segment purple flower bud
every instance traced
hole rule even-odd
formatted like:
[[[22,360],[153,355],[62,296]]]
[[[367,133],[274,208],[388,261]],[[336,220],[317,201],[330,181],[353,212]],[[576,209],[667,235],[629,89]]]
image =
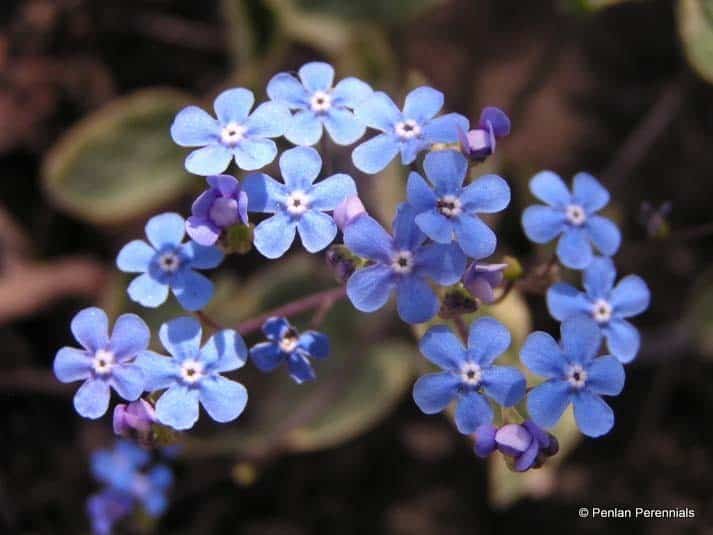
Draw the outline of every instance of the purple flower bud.
[[[214,245],[224,230],[240,222],[247,224],[248,220],[247,210],[248,204],[247,194],[242,190],[239,182],[233,177],[229,175],[215,175],[206,178],[209,188],[200,195],[194,202],[192,206],[192,216],[186,220],[186,232],[198,244],[208,246]]]
[[[506,424],[499,429],[495,436],[495,441],[499,450],[506,455],[517,457],[524,453],[530,446],[533,441],[533,437],[527,429],[521,425],[517,424]]]
[[[489,264],[473,262],[466,270],[463,276],[463,283],[467,290],[475,297],[486,303],[491,303],[495,300],[494,289],[501,285],[504,278],[503,271],[509,265],[505,264]]]
[[[145,436],[151,431],[152,425],[156,420],[154,408],[146,401],[140,398],[139,400],[126,404],[118,404],[115,408],[113,415],[113,426],[115,434],[124,437],[130,437],[137,433],[140,436]]]
[[[358,196],[354,195],[347,198],[343,201],[334,209],[333,218],[340,230],[344,231],[344,228],[358,216],[367,212],[366,211],[364,205]]]
[[[497,429],[493,424],[485,424],[476,428],[475,433],[475,451],[476,455],[482,458],[485,458],[495,451],[496,447],[496,442],[495,440]]]
[[[496,144],[496,139],[506,136],[510,133],[511,124],[507,115],[500,109],[493,107],[487,107],[482,110],[477,127],[468,132],[458,129],[458,138],[461,146],[461,150],[466,157],[474,161],[482,162],[489,156],[495,152]]]

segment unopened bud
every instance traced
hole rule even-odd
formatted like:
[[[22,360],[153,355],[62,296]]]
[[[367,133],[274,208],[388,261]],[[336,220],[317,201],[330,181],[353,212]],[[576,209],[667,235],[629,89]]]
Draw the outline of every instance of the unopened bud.
[[[439,316],[444,319],[448,319],[474,312],[478,309],[478,303],[462,286],[456,286],[448,289],[443,297],[439,312]]]
[[[344,231],[345,227],[359,215],[366,213],[364,205],[358,196],[354,195],[349,197],[344,200],[334,209],[333,218],[338,227],[342,231]]]
[[[346,246],[338,244],[330,247],[327,251],[325,256],[327,264],[331,269],[337,281],[343,284],[353,274],[357,267],[359,260],[349,250]]]

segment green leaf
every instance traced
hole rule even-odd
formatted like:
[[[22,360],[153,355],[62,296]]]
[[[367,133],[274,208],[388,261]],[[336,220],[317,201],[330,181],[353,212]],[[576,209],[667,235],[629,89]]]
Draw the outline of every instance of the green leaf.
[[[348,0],[298,0],[297,4],[307,12],[313,13],[318,12],[342,18],[349,21],[354,19],[385,23],[394,23],[405,22],[427,10],[443,3],[443,0],[362,0],[358,1]]]
[[[713,270],[709,269],[699,278],[690,294],[689,307],[686,316],[686,321],[691,326],[693,339],[700,352],[707,357],[713,358]]]
[[[703,78],[710,83],[713,83],[713,0],[679,0],[677,9],[678,31],[683,44],[686,57],[693,69]]]
[[[51,201],[66,212],[91,223],[108,225],[132,221],[178,198],[198,184],[195,177],[189,175],[182,169],[186,151],[174,145],[168,130],[176,113],[189,101],[189,97],[177,91],[162,89],[149,89],[120,98],[82,120],[68,131],[51,150],[43,163],[42,173],[45,191]]]
[[[562,5],[565,9],[572,12],[585,14],[597,11],[624,3],[629,3],[633,1],[644,1],[642,0],[563,0]]]

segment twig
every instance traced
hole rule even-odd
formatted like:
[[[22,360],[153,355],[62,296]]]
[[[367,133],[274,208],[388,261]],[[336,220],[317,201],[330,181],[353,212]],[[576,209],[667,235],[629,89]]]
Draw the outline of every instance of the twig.
[[[468,330],[466,325],[461,315],[458,315],[453,318],[454,323],[459,334],[463,341],[463,342],[467,344],[468,338]]]

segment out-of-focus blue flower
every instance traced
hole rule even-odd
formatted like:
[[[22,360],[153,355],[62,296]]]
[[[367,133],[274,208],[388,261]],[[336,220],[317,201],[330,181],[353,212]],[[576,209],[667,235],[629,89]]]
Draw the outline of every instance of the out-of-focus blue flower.
[[[572,194],[559,176],[549,171],[543,171],[534,176],[530,182],[530,191],[549,206],[537,205],[530,206],[523,213],[522,222],[527,238],[536,243],[546,243],[558,236],[557,255],[562,263],[569,268],[582,269],[589,265],[593,257],[592,244],[604,255],[611,256],[617,252],[621,242],[621,233],[612,221],[597,214],[609,201],[609,193],[594,177],[586,173],[578,173],[573,179],[573,190]]]
[[[96,480],[116,490],[131,493],[136,475],[147,466],[150,460],[150,453],[129,440],[118,440],[113,449],[105,449],[96,451],[92,453],[90,461],[92,474]]]
[[[424,233],[435,242],[449,244],[455,239],[463,251],[472,258],[479,259],[492,255],[496,247],[496,235],[476,214],[481,213],[494,213],[502,210],[510,203],[510,188],[502,178],[496,175],[484,175],[463,188],[468,166],[467,161],[461,153],[451,150],[444,150],[427,153],[424,162],[424,168],[427,176],[433,186],[429,185],[419,173],[410,172],[407,186],[408,200],[416,213],[415,222]]]
[[[116,404],[113,415],[113,430],[116,435],[128,438],[137,435],[139,439],[143,440],[147,439],[153,424],[156,420],[155,415],[155,411],[151,404],[145,400],[141,398],[128,404]]]
[[[221,422],[233,421],[241,414],[247,402],[248,394],[243,385],[219,375],[244,366],[247,356],[247,349],[241,336],[233,330],[218,331],[201,347],[202,330],[199,322],[191,317],[180,317],[163,324],[158,332],[163,347],[171,354],[171,358],[149,351],[141,352],[135,362],[143,370],[146,381],[146,391],[166,390],[157,401],[155,408],[157,421],[179,430],[190,429],[199,418],[199,402],[214,421]]]
[[[459,128],[458,131],[458,136],[461,147],[461,152],[468,158],[473,161],[482,162],[495,152],[496,144],[496,139],[509,135],[511,126],[509,117],[501,110],[495,107],[487,107],[482,110],[477,127],[467,132]]]
[[[541,465],[545,458],[554,455],[558,450],[558,444],[556,438],[542,429],[529,419],[522,424],[507,424],[501,427],[497,432],[494,439],[498,450],[505,455],[513,459],[512,469],[521,472]]]
[[[171,136],[178,145],[186,147],[203,147],[190,153],[186,159],[185,166],[189,172],[204,176],[220,174],[226,170],[233,158],[240,169],[247,170],[256,170],[272,162],[277,154],[276,143],[270,139],[283,135],[291,116],[288,108],[283,104],[275,102],[266,102],[261,104],[250,114],[255,100],[252,92],[243,88],[234,88],[223,92],[214,100],[214,109],[217,120],[199,107],[191,106],[182,109],[177,115],[171,127]]]
[[[597,357],[603,337],[593,319],[582,316],[576,316],[561,323],[561,341],[559,345],[548,333],[538,331],[529,335],[520,353],[521,360],[531,371],[546,378],[545,382],[531,390],[526,401],[530,416],[537,425],[549,428],[557,422],[568,405],[573,404],[576,423],[582,433],[591,437],[598,437],[610,431],[614,423],[613,411],[601,396],[617,396],[623,388],[625,379],[623,366],[616,357],[609,355]]]
[[[525,394],[526,380],[522,373],[514,367],[493,365],[494,360],[508,349],[512,340],[508,329],[494,318],[486,317],[475,321],[470,325],[467,349],[450,329],[444,326],[436,326],[429,329],[421,340],[419,345],[422,355],[445,371],[425,375],[419,378],[413,387],[413,396],[416,403],[425,414],[441,413],[454,399],[458,399],[455,415],[457,429],[464,434],[474,433],[479,426],[492,423],[493,415],[491,407],[485,396],[506,407],[512,406],[519,402]]]
[[[501,285],[504,279],[504,270],[509,265],[505,263],[499,264],[491,264],[472,262],[463,275],[463,283],[466,289],[475,297],[487,304],[492,303],[495,299],[494,290]]]
[[[54,362],[54,374],[62,383],[84,381],[74,397],[74,407],[79,414],[87,418],[97,419],[106,413],[110,399],[110,387],[114,389],[121,397],[129,401],[135,400],[143,393],[144,377],[139,367],[134,364],[133,360],[137,353],[147,348],[150,340],[150,332],[143,320],[134,314],[122,314],[116,321],[110,338],[108,331],[108,319],[104,311],[98,308],[92,307],[83,310],[76,314],[71,323],[71,331],[83,349],[64,347],[57,352]]]
[[[403,112],[399,110],[389,96],[383,92],[375,92],[355,108],[356,117],[366,125],[382,133],[358,145],[351,154],[355,166],[363,172],[372,174],[383,170],[400,151],[402,164],[408,165],[415,161],[418,153],[428,148],[435,143],[452,143],[458,140],[458,129],[467,130],[469,121],[461,114],[451,113],[435,117],[444,105],[444,94],[430,87],[423,86],[415,89],[406,96]]]
[[[395,289],[397,294],[397,307],[400,318],[409,323],[418,323],[430,320],[439,310],[439,301],[427,281],[428,277],[441,285],[456,284],[465,269],[466,257],[455,244],[424,244],[426,237],[414,223],[415,213],[411,206],[404,203],[399,206],[393,224],[393,239],[377,221],[365,214],[360,215],[344,229],[344,243],[355,254],[373,261],[373,264],[356,271],[347,281],[347,294],[354,307],[363,312],[373,312],[383,307]]]
[[[283,317],[271,317],[263,324],[262,329],[269,341],[257,344],[250,349],[250,356],[254,364],[263,372],[268,372],[272,371],[286,361],[291,378],[298,384],[308,381],[314,380],[316,376],[309,360],[310,357],[320,359],[326,358],[329,353],[329,341],[326,335],[312,330],[306,331],[301,334]]]
[[[581,292],[569,284],[561,282],[550,287],[547,293],[547,304],[551,315],[560,322],[580,314],[593,318],[606,339],[609,352],[625,363],[632,361],[638,352],[640,345],[640,336],[638,330],[625,319],[639,314],[647,309],[650,301],[650,292],[643,279],[635,275],[627,275],[614,286],[616,279],[616,269],[612,260],[605,257],[596,257],[583,273],[583,283],[585,291]]]
[[[247,194],[242,190],[238,181],[230,175],[215,175],[206,178],[209,188],[196,198],[192,206],[192,215],[186,220],[186,231],[193,241],[204,246],[213,246],[224,230],[240,222],[247,225],[248,221],[247,209],[248,205]]]
[[[267,87],[268,96],[274,101],[284,104],[296,112],[288,123],[284,135],[291,142],[297,145],[313,145],[321,139],[324,127],[335,142],[341,145],[349,145],[361,137],[365,131],[365,125],[354,116],[353,110],[372,93],[371,87],[363,81],[353,77],[343,79],[333,87],[334,71],[331,65],[321,62],[311,62],[302,66],[298,72],[299,79],[288,73],[279,73],[270,80]]]
[[[191,241],[182,243],[185,233],[185,221],[180,215],[173,213],[165,213],[150,218],[145,228],[148,243],[142,240],[134,240],[123,247],[117,257],[117,265],[120,270],[129,273],[142,273],[129,284],[128,293],[131,299],[146,307],[155,308],[165,302],[170,289],[184,308],[191,311],[202,309],[213,295],[213,283],[206,277],[193,270],[215,268],[223,260],[223,253],[215,247],[207,247]]]
[[[90,520],[93,535],[110,535],[115,524],[122,519],[127,517],[132,513],[135,504],[133,498],[126,493],[117,491],[111,488],[106,488],[100,492],[90,496],[87,501],[87,513]]]
[[[337,234],[337,226],[332,217],[324,212],[334,210],[344,199],[357,194],[355,183],[349,175],[337,173],[313,185],[322,167],[322,161],[317,151],[310,147],[295,147],[282,153],[279,162],[283,184],[262,173],[252,174],[245,178],[243,187],[248,196],[248,207],[249,211],[275,214],[256,225],[254,232],[254,246],[266,257],[272,259],[281,257],[290,247],[297,231],[307,252],[314,253],[323,249],[331,243]]]

